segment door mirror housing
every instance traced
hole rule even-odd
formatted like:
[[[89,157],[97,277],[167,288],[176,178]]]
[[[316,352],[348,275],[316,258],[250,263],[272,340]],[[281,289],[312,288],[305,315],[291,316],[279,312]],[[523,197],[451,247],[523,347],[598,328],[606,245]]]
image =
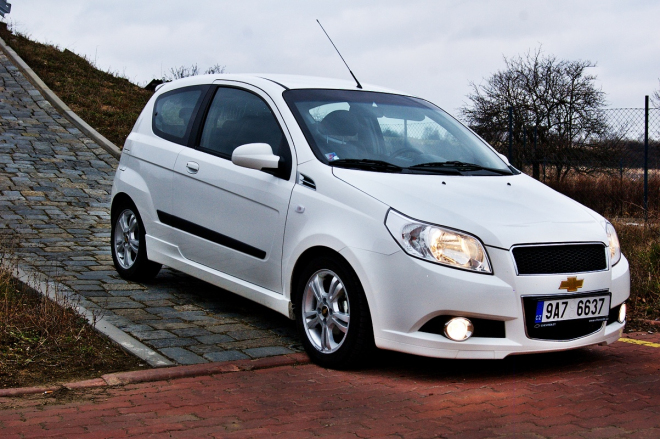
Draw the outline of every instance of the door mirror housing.
[[[256,170],[269,169],[278,169],[280,157],[273,154],[271,146],[265,143],[252,143],[242,145],[234,149],[231,160],[235,165]]]

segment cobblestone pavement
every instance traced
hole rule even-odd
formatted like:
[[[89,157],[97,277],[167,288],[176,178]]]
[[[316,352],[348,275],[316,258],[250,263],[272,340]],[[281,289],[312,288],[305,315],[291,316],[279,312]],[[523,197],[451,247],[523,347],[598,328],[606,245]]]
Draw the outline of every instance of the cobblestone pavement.
[[[300,350],[293,322],[285,317],[235,295],[170,269],[164,269],[152,284],[144,285],[128,282],[118,277],[113,267],[110,251],[109,196],[117,160],[83,134],[56,111],[25,78],[4,54],[0,54],[0,232],[4,235],[5,245],[13,245],[22,266],[54,278],[79,294],[83,306],[179,364],[192,364],[213,361],[224,361],[284,354]]]
[[[118,387],[20,398],[0,398],[0,430],[4,439],[36,437],[82,437],[105,438],[146,437],[188,438],[216,437],[229,438],[310,438],[314,437],[351,438],[489,438],[493,437],[538,438],[556,437],[573,438],[660,438],[660,335],[631,335],[642,340],[643,345],[619,342],[607,347],[596,347],[561,353],[515,356],[502,360],[435,360],[385,352],[379,353],[375,367],[359,372],[330,371],[311,364],[130,385]]]

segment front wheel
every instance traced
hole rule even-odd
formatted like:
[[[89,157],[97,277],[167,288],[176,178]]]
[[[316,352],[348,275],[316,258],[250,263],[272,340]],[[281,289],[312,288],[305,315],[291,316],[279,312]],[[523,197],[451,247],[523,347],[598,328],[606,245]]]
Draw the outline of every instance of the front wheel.
[[[112,217],[111,245],[113,261],[116,269],[120,276],[128,280],[137,281],[147,281],[153,279],[161,269],[161,265],[147,259],[144,225],[134,205],[128,203],[124,203],[114,211]]]
[[[306,351],[312,360],[321,366],[335,368],[346,368],[355,366],[362,362],[374,348],[372,323],[364,292],[357,276],[348,264],[338,258],[319,257],[311,261],[304,269],[297,285],[295,303],[297,325]]]

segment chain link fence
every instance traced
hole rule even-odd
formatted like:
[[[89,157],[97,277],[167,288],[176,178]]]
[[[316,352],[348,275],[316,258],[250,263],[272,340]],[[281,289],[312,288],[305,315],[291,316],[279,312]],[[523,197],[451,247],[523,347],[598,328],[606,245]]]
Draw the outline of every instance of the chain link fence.
[[[566,195],[610,218],[660,219],[660,108],[614,108],[599,110],[586,116],[577,114],[573,119],[564,114],[559,117],[546,116],[539,124],[521,123],[512,116],[507,127],[505,123],[493,124],[487,131],[476,129],[478,133],[497,150],[508,157],[512,165]],[[406,143],[422,151],[449,136],[436,124],[424,120],[381,125],[386,147],[393,151],[403,147]],[[507,110],[511,116],[516,113],[515,107]],[[507,121],[506,116],[498,120]],[[581,122],[588,119],[588,124]]]
[[[588,130],[571,133],[569,128],[549,127],[545,124],[517,126],[513,123],[501,131],[487,133],[486,140],[500,152],[506,155],[515,167],[574,199],[608,217],[647,218],[658,218],[660,214],[660,108],[615,108],[600,110],[598,119],[601,125]]]

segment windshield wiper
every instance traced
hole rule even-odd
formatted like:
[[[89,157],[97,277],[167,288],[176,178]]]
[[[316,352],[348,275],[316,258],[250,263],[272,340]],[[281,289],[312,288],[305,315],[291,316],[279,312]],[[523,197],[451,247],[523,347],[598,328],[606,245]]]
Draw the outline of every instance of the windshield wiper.
[[[403,168],[385,161],[366,159],[339,159],[328,162],[330,166],[344,168],[349,168],[382,172],[388,172],[397,173],[401,172]]]
[[[447,161],[445,162],[435,162],[423,163],[411,166],[407,169],[455,169],[461,171],[475,171],[484,170],[503,175],[510,175],[512,171],[485,167],[477,164],[458,161]]]

